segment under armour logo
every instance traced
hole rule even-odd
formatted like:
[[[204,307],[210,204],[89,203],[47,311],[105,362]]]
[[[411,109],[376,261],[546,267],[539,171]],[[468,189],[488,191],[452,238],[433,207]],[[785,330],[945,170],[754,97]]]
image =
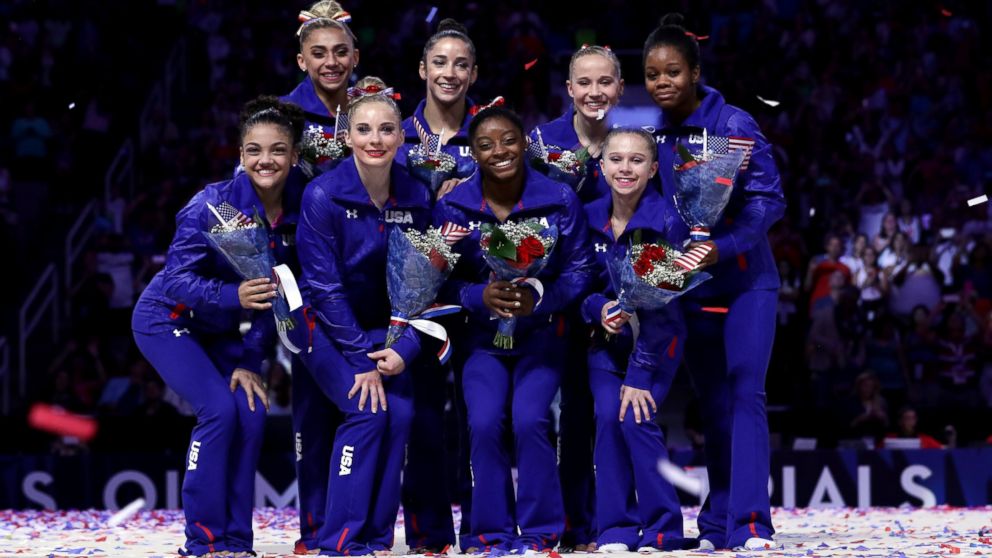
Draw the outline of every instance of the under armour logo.
[[[660,144],[662,144],[666,142],[667,136],[665,135],[659,135],[661,136],[656,136],[656,142]]]
[[[356,209],[350,209],[346,210],[346,217],[349,219],[357,219],[358,217],[358,210]]]
[[[470,231],[471,230],[477,230],[481,228],[482,221],[469,221],[468,223]]]
[[[173,333],[176,338],[180,337],[183,333],[188,334],[191,332],[186,328],[182,328],[184,329],[174,329],[172,333]]]
[[[599,253],[600,252],[607,252],[607,244],[603,243],[595,243],[594,246],[595,252]]]

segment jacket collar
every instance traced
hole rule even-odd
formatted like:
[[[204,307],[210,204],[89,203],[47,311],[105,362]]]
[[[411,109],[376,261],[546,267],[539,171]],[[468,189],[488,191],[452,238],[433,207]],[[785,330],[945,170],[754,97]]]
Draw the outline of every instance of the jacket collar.
[[[416,136],[414,121],[418,124],[428,133],[437,133],[431,129],[423,113],[426,106],[426,99],[422,99],[417,106],[415,110],[408,120],[409,124],[407,131]],[[472,119],[471,110],[475,104],[470,98],[466,97],[466,112],[461,126],[453,138],[460,138],[467,141],[468,135],[468,128]],[[419,143],[419,137],[415,140]]]
[[[649,230],[666,237],[670,234],[673,215],[670,208],[666,205],[660,193],[649,183],[644,191],[635,211],[623,233],[621,239],[626,237],[635,230]],[[611,194],[602,198],[586,206],[586,212],[590,227],[613,239],[613,234],[610,220],[613,202]]]
[[[521,198],[511,211],[511,216],[520,212],[555,206],[564,206],[565,202],[562,191],[565,186],[546,177],[542,174],[531,169],[525,163],[524,168],[525,175],[523,190]],[[470,212],[488,214],[492,214],[484,200],[482,190],[482,173],[477,170],[466,182],[453,189],[444,199],[450,203]]]
[[[390,171],[391,193],[385,207],[422,208],[430,208],[430,195],[426,188],[417,180],[409,174],[405,168],[393,161]],[[329,173],[334,185],[329,192],[330,197],[350,204],[374,206],[369,195],[362,182],[353,156],[349,156]]]
[[[250,180],[246,173],[240,173],[232,180],[225,200],[250,218],[257,212],[260,217],[265,218],[265,209]],[[284,224],[298,223],[300,203],[306,183],[306,179],[302,172],[295,167],[290,173],[283,191],[282,202],[282,213],[276,222],[269,224],[272,229]]]
[[[544,142],[555,145],[563,149],[572,150],[578,146],[579,140],[574,127],[574,104],[570,103],[564,114],[557,118],[539,127]]]
[[[705,85],[700,85],[697,90],[701,98],[701,105],[680,124],[676,124],[671,121],[669,115],[662,111],[661,116],[661,129],[672,129],[692,127],[701,128],[706,128],[708,124],[712,124],[711,120],[716,116],[726,103],[725,99],[720,92],[713,88]]]
[[[334,113],[330,112],[317,95],[312,80],[307,75],[302,82],[288,95],[284,96],[281,100],[295,104],[304,110],[309,116],[313,115],[323,119],[330,119],[333,124],[335,117]],[[342,107],[343,111],[347,107]]]

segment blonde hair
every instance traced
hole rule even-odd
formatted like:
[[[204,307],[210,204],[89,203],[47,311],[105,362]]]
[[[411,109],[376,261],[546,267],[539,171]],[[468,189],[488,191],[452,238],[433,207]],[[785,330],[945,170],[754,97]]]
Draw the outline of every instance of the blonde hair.
[[[330,0],[322,0],[314,3],[307,11],[301,13],[301,18],[309,16],[303,23],[298,32],[300,39],[300,50],[312,32],[318,29],[331,28],[342,30],[351,39],[353,47],[357,39],[346,22],[350,20],[350,16],[337,1]]]
[[[349,126],[353,121],[353,117],[359,107],[372,102],[380,102],[388,105],[395,114],[398,122],[402,122],[402,116],[399,108],[394,99],[386,95],[374,94],[369,94],[350,99],[347,112]],[[374,85],[382,90],[387,89],[387,85],[382,79],[375,76],[365,76],[356,83],[354,87],[360,89],[364,89]]]
[[[610,48],[596,45],[582,45],[572,56],[569,63],[569,79],[572,79],[576,60],[582,57],[590,55],[600,55],[607,59],[613,64],[615,77],[621,80],[621,65],[617,56]]]

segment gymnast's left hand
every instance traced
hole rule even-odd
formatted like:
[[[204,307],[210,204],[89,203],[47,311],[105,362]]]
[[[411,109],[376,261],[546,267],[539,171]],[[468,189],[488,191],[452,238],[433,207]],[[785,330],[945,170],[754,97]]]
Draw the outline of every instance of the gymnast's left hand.
[[[402,373],[405,368],[405,363],[402,357],[393,349],[388,348],[366,354],[370,359],[375,360],[378,372],[386,376],[393,376]]]
[[[657,413],[657,406],[650,392],[651,391],[634,388],[626,385],[622,385],[620,394],[621,402],[619,418],[620,422],[624,422],[624,417],[628,407],[632,407],[635,422],[639,424],[644,420],[650,420],[653,415]]]
[[[255,394],[259,397],[268,413],[269,407],[269,402],[266,387],[261,375],[242,368],[236,368],[232,375],[230,383],[230,389],[233,394],[239,385],[243,388],[246,394],[249,409],[253,412],[255,411]]]

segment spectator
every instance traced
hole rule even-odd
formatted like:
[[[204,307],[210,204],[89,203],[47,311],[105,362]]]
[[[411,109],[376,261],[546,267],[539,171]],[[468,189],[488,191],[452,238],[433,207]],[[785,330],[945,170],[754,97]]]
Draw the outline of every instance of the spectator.
[[[836,283],[841,282],[845,284],[851,281],[851,271],[840,260],[843,250],[843,244],[839,236],[835,234],[831,234],[826,237],[824,244],[825,253],[817,258],[810,262],[806,276],[805,287],[810,294],[810,313],[816,309],[818,302],[822,301],[831,294],[832,289],[836,288]],[[839,278],[834,277],[835,273],[839,274]]]
[[[899,413],[895,431],[887,434],[886,438],[919,439],[921,449],[941,449],[944,447],[938,440],[927,434],[918,432],[917,427],[918,419],[916,410],[911,407],[904,407]]]
[[[867,370],[859,375],[855,380],[852,396],[844,407],[849,436],[853,438],[870,438],[874,440],[880,440],[885,434],[889,423],[887,402],[881,392],[881,386],[878,378],[873,371]]]

